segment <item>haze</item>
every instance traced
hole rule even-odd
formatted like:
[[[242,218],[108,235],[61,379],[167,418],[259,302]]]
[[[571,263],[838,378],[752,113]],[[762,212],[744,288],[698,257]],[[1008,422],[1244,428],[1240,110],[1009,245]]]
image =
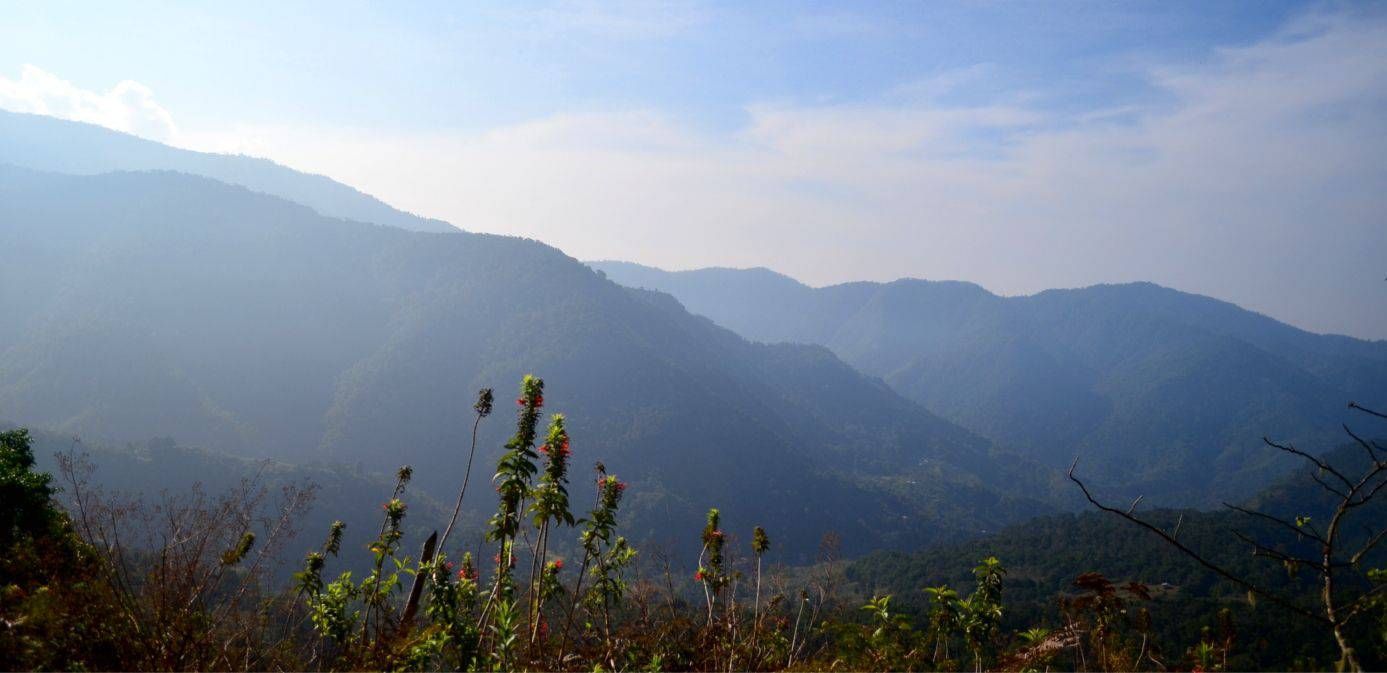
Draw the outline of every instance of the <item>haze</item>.
[[[157,5],[106,7],[38,3],[0,7],[0,108],[91,122],[186,148],[257,155],[346,182],[401,208],[472,230],[535,237],[581,259],[619,259],[668,268],[767,266],[813,284],[912,277],[969,280],[1005,295],[1136,279],[1212,295],[1312,330],[1387,338],[1387,163],[1387,15],[1379,6],[1348,4],[860,4],[826,13],[809,4],[696,3],[469,5]]]

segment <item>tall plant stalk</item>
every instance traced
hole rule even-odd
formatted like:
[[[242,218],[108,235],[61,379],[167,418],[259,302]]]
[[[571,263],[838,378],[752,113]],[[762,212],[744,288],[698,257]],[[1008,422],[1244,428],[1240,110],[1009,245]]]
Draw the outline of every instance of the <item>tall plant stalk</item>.
[[[477,437],[480,421],[491,414],[493,406],[493,392],[491,388],[484,388],[479,391],[477,402],[473,405],[475,417],[471,435],[471,446],[461,488],[448,525],[438,543],[438,549],[445,550],[445,544],[458,519],[468,486],[477,444]]]

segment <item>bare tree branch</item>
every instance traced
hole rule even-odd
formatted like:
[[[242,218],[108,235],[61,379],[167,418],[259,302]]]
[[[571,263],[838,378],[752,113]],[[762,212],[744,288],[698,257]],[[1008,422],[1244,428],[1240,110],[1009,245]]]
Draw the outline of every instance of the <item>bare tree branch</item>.
[[[1225,502],[1224,506],[1235,511],[1251,516],[1267,520],[1277,524],[1299,535],[1306,536],[1321,543],[1327,542],[1318,532],[1305,526],[1298,526],[1292,523],[1271,515],[1261,512],[1241,507]]]
[[[1232,534],[1254,548],[1254,555],[1274,559],[1286,563],[1308,566],[1322,575],[1327,571],[1322,567],[1322,562],[1298,557],[1267,547],[1239,531],[1233,530]]]
[[[1268,445],[1279,450],[1302,457],[1318,467],[1321,471],[1329,473],[1338,478],[1349,489],[1353,488],[1352,482],[1332,466],[1317,457],[1300,450],[1291,445],[1281,445],[1264,436],[1263,441]],[[1329,489],[1337,495],[1344,496],[1341,492],[1334,489]],[[1316,481],[1320,481],[1321,485],[1330,488],[1316,477]]]
[[[1384,528],[1373,535],[1370,538],[1359,550],[1350,557],[1349,564],[1356,566],[1387,534],[1387,528]]]
[[[1095,499],[1084,483],[1074,473],[1078,461],[1077,457],[1066,475],[1079,487],[1088,501],[1099,509],[1119,516],[1157,535],[1201,565],[1220,576],[1295,613],[1324,624],[1330,623],[1326,617],[1277,594],[1249,582],[1205,558],[1159,528],[1126,512],[1103,504]]]
[[[1349,402],[1348,407],[1383,419],[1387,419],[1387,414],[1382,413],[1359,405],[1355,402]]]
[[[1354,433],[1346,424],[1342,424],[1344,431],[1360,445],[1364,448],[1373,464],[1377,466],[1380,462],[1376,454],[1372,445]]]

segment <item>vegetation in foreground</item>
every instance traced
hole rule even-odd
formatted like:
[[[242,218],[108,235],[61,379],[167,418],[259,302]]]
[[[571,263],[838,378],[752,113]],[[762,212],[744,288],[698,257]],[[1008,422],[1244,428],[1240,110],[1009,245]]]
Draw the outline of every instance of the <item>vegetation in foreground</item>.
[[[756,526],[742,546],[725,527],[718,509],[708,510],[697,563],[682,567],[664,556],[645,560],[617,528],[627,485],[598,462],[592,507],[575,507],[568,498],[572,450],[563,414],[552,414],[541,434],[544,382],[528,376],[521,383],[515,431],[492,477],[498,505],[485,530],[485,553],[446,554],[456,519],[424,542],[417,557],[404,551],[405,495],[413,470],[401,467],[361,571],[342,547],[344,526],[334,524],[286,589],[272,589],[266,568],[287,542],[312,493],[289,486],[275,498],[252,481],[217,497],[195,490],[153,504],[105,496],[92,488],[80,458],[60,460],[66,506],[59,506],[51,476],[36,471],[26,431],[0,434],[0,660],[10,669],[239,670],[1053,670],[1220,670],[1239,639],[1226,609],[1193,641],[1172,650],[1153,638],[1151,603],[1161,589],[1087,573],[1075,578],[1058,625],[1004,630],[1006,567],[994,556],[980,560],[965,591],[946,584],[924,588],[928,612],[913,621],[891,594],[850,605],[839,592],[842,579],[828,544],[825,563],[792,576],[762,572],[774,535]],[[1322,552],[1321,559],[1303,557],[1300,547],[1248,540],[1256,553],[1322,580],[1322,594],[1272,592],[1261,581],[1203,559],[1234,584],[1247,584],[1249,603],[1261,597],[1279,605],[1285,619],[1304,619],[1307,629],[1327,628],[1339,645],[1341,669],[1376,665],[1387,637],[1382,572],[1363,565],[1384,534],[1370,531],[1348,548],[1348,515],[1367,505],[1387,481],[1381,446],[1363,441],[1369,461],[1361,477],[1324,463],[1314,479],[1341,499],[1325,529],[1311,516],[1291,520],[1296,540]],[[1180,533],[1133,518],[1134,507],[1112,510],[1180,546]],[[493,393],[484,389],[475,404],[476,424],[492,413]],[[460,504],[470,481],[470,468],[458,495]]]

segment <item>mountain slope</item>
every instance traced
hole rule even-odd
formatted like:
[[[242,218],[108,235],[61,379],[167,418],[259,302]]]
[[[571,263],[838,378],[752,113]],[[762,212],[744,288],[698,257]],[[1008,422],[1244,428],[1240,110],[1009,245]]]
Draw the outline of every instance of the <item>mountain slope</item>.
[[[583,469],[597,459],[632,482],[630,528],[637,538],[689,541],[707,507],[722,506],[730,526],[775,528],[791,553],[809,553],[826,530],[839,531],[849,552],[880,545],[909,546],[995,527],[1059,503],[1054,473],[996,451],[990,443],[930,414],[817,347],[753,344],[688,313],[669,297],[622,288],[552,248],[529,240],[462,233],[422,233],[327,218],[294,203],[184,174],[148,172],[69,177],[7,168],[0,171],[0,243],[17,261],[0,269],[0,384],[0,410],[18,422],[119,441],[158,436],[250,456],[357,463],[372,471],[414,463],[417,484],[442,500],[459,481],[477,388],[494,385],[503,400],[522,374],[533,371],[547,379],[547,408],[568,413],[576,457],[574,503],[587,502],[591,488]],[[509,429],[508,412],[483,423],[478,474],[487,474]],[[472,508],[490,507],[488,489],[478,488]]]
[[[811,288],[764,269],[667,272],[620,262],[599,262],[592,265],[619,283],[670,292],[690,309],[755,340],[819,344],[937,414],[1058,469],[1081,455],[1095,477],[1112,487],[1169,502],[1210,504],[1218,498],[1250,495],[1285,468],[1285,462],[1260,450],[1260,437],[1267,435],[1310,445],[1336,442],[1348,400],[1380,405],[1387,401],[1387,343],[1311,334],[1226,303],[1144,283],[1048,291],[1032,296],[1003,298],[968,283],[907,280]]]
[[[298,172],[265,159],[244,156],[207,153],[179,149],[94,125],[42,116],[0,110],[0,162],[37,170],[74,174],[91,174],[123,170],[172,170],[211,178],[306,205],[326,215],[420,231],[447,232],[455,229],[445,222],[421,217],[395,209],[373,197],[323,176]]]
[[[345,522],[342,563],[361,572],[368,561],[364,550],[378,531],[382,515],[380,504],[389,499],[394,485],[393,476],[364,473],[344,466],[296,465],[267,460],[251,460],[180,446],[167,437],[117,448],[39,429],[29,428],[38,470],[55,475],[57,485],[65,485],[58,459],[61,454],[74,458],[88,489],[99,489],[101,498],[135,498],[150,506],[160,505],[164,497],[187,499],[195,486],[212,499],[230,494],[244,484],[252,484],[251,495],[264,488],[261,512],[268,516],[282,503],[283,488],[311,489],[312,499],[290,523],[275,555],[274,572],[286,580],[297,569],[304,553],[320,546],[334,520]],[[445,509],[432,499],[407,488],[408,514],[404,522],[410,547],[447,523],[452,508]],[[71,489],[65,486],[59,497],[70,512],[75,512]],[[460,525],[476,527],[480,520],[462,520]],[[0,422],[0,431],[11,429],[11,424]]]
[[[1146,530],[1107,512],[1090,512],[1041,517],[990,535],[915,553],[883,552],[871,554],[850,564],[846,572],[864,595],[894,593],[895,605],[924,619],[931,607],[924,587],[948,584],[966,593],[976,581],[969,570],[981,559],[996,555],[1010,571],[1002,593],[1005,599],[1004,629],[1017,631],[1039,625],[1055,628],[1061,625],[1060,601],[1077,593],[1073,582],[1081,573],[1099,572],[1118,584],[1136,580],[1155,588],[1156,601],[1136,603],[1151,613],[1154,644],[1178,658],[1183,649],[1200,640],[1200,628],[1209,624],[1222,608],[1229,608],[1241,637],[1228,670],[1275,670],[1288,668],[1298,658],[1317,660],[1327,667],[1340,656],[1328,631],[1265,600],[1249,605],[1245,588],[1227,581]],[[1250,545],[1229,533],[1233,529],[1284,553],[1315,557],[1317,545],[1273,522],[1225,509],[1210,511],[1156,509],[1142,511],[1141,517],[1168,531],[1178,529],[1180,542],[1222,567],[1281,596],[1299,596],[1305,606],[1318,605],[1323,578],[1312,572],[1289,573],[1278,560],[1252,555]],[[1290,521],[1301,515],[1323,523],[1333,515],[1334,499],[1313,481],[1311,470],[1299,468],[1244,504]],[[1379,497],[1346,517],[1339,549],[1343,558],[1360,549],[1387,518],[1387,501]],[[1365,473],[1370,465],[1361,446],[1348,445],[1327,452],[1325,460],[1354,478]],[[1366,620],[1355,627],[1355,642],[1376,645],[1360,655],[1380,663],[1387,654],[1387,642],[1375,636],[1376,620]],[[1387,561],[1387,548],[1377,547],[1363,558],[1362,568],[1382,567]],[[1353,423],[1370,438],[1385,425],[1359,414]],[[1340,571],[1340,586],[1353,586],[1354,571]]]

